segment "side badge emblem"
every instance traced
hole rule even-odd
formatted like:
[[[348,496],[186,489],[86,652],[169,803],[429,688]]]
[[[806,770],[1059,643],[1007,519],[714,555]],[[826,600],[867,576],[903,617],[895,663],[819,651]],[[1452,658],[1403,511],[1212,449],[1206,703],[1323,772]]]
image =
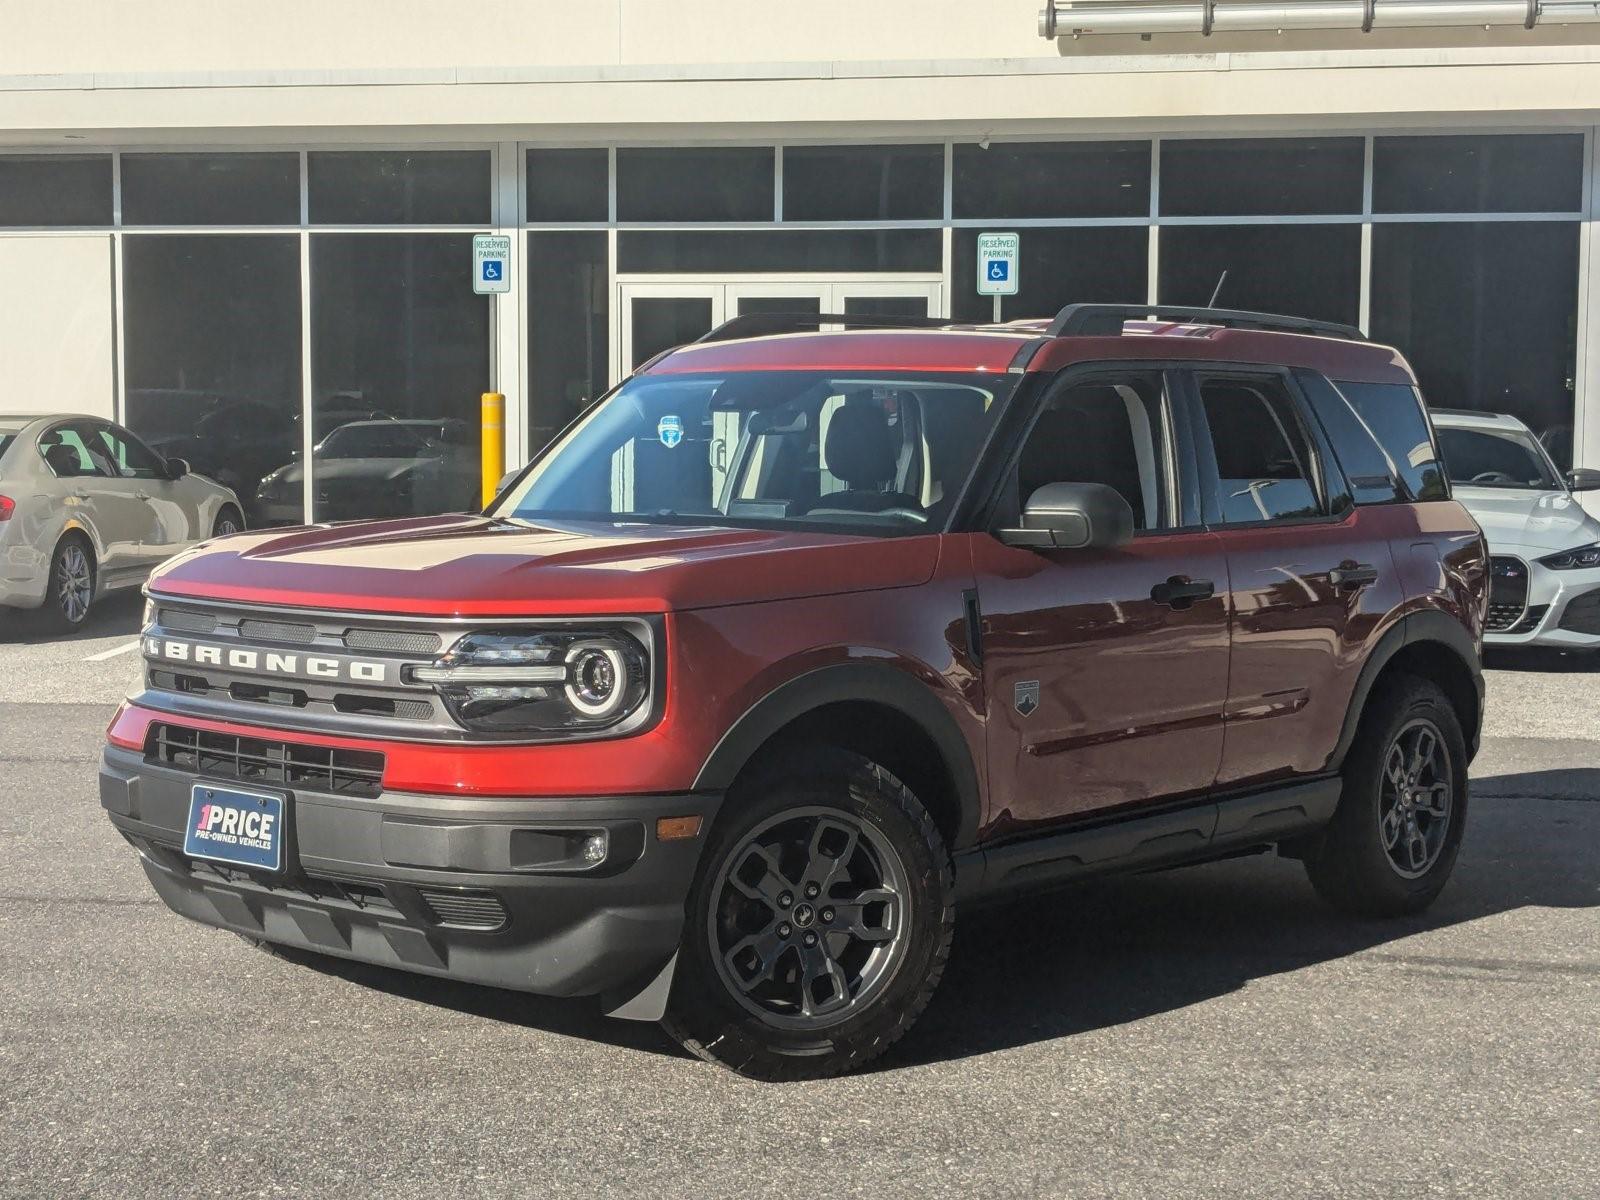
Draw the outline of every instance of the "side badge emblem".
[[[1039,706],[1040,686],[1038,680],[1029,680],[1016,683],[1014,687],[1014,705],[1017,711],[1024,717],[1030,716]]]

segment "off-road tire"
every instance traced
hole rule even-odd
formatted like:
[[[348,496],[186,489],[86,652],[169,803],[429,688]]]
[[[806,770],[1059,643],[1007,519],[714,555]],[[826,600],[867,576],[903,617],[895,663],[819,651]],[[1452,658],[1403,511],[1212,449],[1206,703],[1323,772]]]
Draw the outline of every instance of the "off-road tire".
[[[823,745],[786,754],[731,792],[712,833],[688,901],[684,939],[664,1028],[693,1054],[757,1080],[778,1081],[824,1078],[857,1068],[882,1054],[910,1028],[927,1005],[945,969],[954,930],[953,875],[949,853],[929,813],[899,779],[867,758]],[[857,1011],[824,1029],[788,1029],[747,1009],[714,961],[713,905],[719,903],[719,880],[731,857],[747,852],[752,834],[788,813],[820,809],[835,811],[887,843],[906,870],[906,914],[897,937],[905,939],[893,971]]]
[[[1312,884],[1322,898],[1341,911],[1365,917],[1389,917],[1417,913],[1431,904],[1446,884],[1457,858],[1466,820],[1468,759],[1459,717],[1441,687],[1425,679],[1406,675],[1384,680],[1366,708],[1343,769],[1343,794],[1332,819],[1316,847],[1306,856],[1305,865]],[[1408,879],[1392,861],[1381,831],[1386,767],[1397,741],[1420,722],[1438,731],[1449,768],[1449,815],[1436,856],[1418,875]]]

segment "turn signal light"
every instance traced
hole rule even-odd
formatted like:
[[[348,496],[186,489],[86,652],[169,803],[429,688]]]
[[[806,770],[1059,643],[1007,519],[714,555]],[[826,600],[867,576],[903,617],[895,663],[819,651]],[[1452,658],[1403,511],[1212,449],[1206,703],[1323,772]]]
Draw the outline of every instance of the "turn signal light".
[[[0,523],[9,520],[15,510],[15,502],[9,497],[0,494]]]
[[[703,819],[697,815],[669,817],[657,818],[656,833],[658,840],[663,841],[689,839],[698,836]]]

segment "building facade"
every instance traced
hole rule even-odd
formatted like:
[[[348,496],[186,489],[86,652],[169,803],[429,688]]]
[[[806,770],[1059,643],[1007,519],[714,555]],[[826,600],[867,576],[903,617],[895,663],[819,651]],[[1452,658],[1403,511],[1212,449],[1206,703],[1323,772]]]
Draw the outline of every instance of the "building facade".
[[[1212,32],[1073,32],[1094,8],[1062,5],[1046,38],[1035,0],[812,3],[782,10],[724,0],[489,1],[475,5],[170,0],[162,6],[71,0],[45,6],[0,0],[0,412],[87,411],[109,416],[238,489],[258,522],[460,510],[479,494],[479,394],[506,394],[509,466],[516,466],[643,359],[737,314],[778,310],[991,318],[994,302],[976,293],[976,241],[982,231],[1020,234],[1020,292],[1000,304],[1001,317],[1046,316],[1073,300],[1225,305],[1345,320],[1404,350],[1434,405],[1514,413],[1530,424],[1561,464],[1600,467],[1600,315],[1590,303],[1600,68],[1600,23],[1471,21],[1422,28],[1382,27],[1404,4],[1380,3],[1373,28],[1229,32],[1215,5]],[[476,232],[511,236],[510,292],[475,294],[470,241]]]

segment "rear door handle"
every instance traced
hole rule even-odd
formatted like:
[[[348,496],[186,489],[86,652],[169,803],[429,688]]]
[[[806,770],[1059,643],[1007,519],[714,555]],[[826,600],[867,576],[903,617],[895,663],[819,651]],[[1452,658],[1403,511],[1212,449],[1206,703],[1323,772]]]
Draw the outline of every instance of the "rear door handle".
[[[86,500],[90,499],[90,494],[87,490],[79,489],[73,492],[75,498],[82,500]]]
[[[136,498],[145,501],[151,500],[151,494],[142,490],[135,493]]]
[[[1184,576],[1174,575],[1163,583],[1156,584],[1151,590],[1151,598],[1154,602],[1166,605],[1175,610],[1187,609],[1197,601],[1211,598],[1215,593],[1214,583],[1210,580],[1192,580]]]
[[[1346,589],[1355,589],[1376,582],[1378,578],[1378,570],[1372,565],[1347,562],[1329,571],[1329,580],[1336,587]]]

